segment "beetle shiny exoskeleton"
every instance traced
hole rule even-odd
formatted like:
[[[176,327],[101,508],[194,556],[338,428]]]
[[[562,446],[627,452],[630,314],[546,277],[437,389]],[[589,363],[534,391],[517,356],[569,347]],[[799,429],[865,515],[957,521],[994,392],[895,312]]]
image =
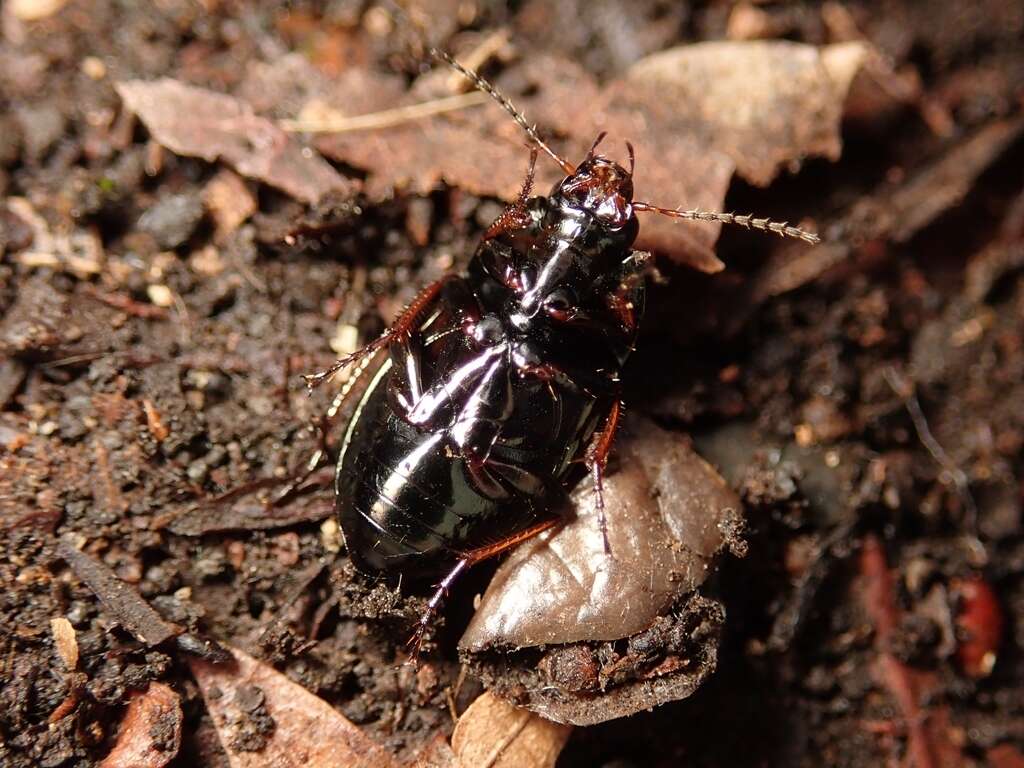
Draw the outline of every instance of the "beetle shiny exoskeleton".
[[[414,637],[417,643],[448,588],[464,569],[556,524],[568,489],[589,469],[601,509],[601,482],[620,414],[620,373],[634,346],[643,307],[647,255],[631,250],[639,229],[637,212],[652,211],[676,217],[736,223],[814,242],[816,237],[786,224],[728,214],[666,209],[633,200],[633,148],[629,146],[629,170],[596,152],[601,136],[577,167],[552,150],[507,99],[481,77],[435,48],[430,53],[454,67],[511,113],[535,145],[521,196],[487,230],[465,273],[446,276],[423,291],[381,338],[308,380],[313,386],[351,363],[377,356],[379,363],[359,369],[367,378],[344,432],[336,473],[336,506],[351,559],[364,573],[397,572],[411,576],[447,573],[429,603]],[[538,149],[552,157],[567,175],[545,196],[530,196]]]

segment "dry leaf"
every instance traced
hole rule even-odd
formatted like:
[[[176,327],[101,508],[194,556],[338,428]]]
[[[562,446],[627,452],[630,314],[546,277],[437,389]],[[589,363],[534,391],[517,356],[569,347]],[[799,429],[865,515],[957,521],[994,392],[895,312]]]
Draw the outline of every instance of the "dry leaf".
[[[693,452],[684,440],[645,421],[631,421],[638,435],[620,440],[621,468],[604,481],[611,555],[605,554],[590,484],[582,483],[572,495],[577,517],[562,528],[540,536],[518,548],[498,570],[460,643],[461,656],[494,692],[558,722],[587,725],[622,717],[692,694],[716,667],[718,634],[725,617],[721,605],[694,592],[709,574],[712,557],[725,545],[740,546],[733,533],[739,525],[739,500],[716,472]]]
[[[522,187],[530,155],[521,143],[513,144],[491,138],[486,141],[475,127],[454,124],[441,117],[389,128],[327,135],[317,140],[316,146],[327,156],[362,169],[373,169],[365,183],[365,192],[371,199],[382,200],[393,196],[396,191],[414,194],[427,194],[444,182],[476,195],[513,200]],[[553,172],[545,166],[538,189],[553,178]]]
[[[844,102],[850,83],[868,54],[866,45],[849,42],[820,49],[793,42],[711,42],[674,48],[645,58],[631,67],[624,79],[610,86],[620,103],[639,103],[651,112],[656,130],[670,130],[688,136],[733,158],[738,173],[753,184],[768,185],[781,169],[816,154],[837,160],[841,149],[839,126]]]
[[[397,764],[388,753],[327,703],[264,663],[235,648],[229,648],[236,663],[215,665],[191,658],[189,662],[232,768],[391,768]]]
[[[499,567],[459,645],[462,650],[477,651],[496,646],[518,648],[548,644],[620,639],[643,631],[683,595],[695,590],[707,577],[711,560],[726,543],[725,529],[738,527],[740,501],[716,471],[694,453],[685,440],[644,420],[629,421],[637,435],[624,437],[616,447],[622,466],[606,479],[604,487],[610,555],[605,554],[591,483],[582,482],[573,493],[575,519],[522,545]]]
[[[491,693],[485,693],[474,701],[457,722],[452,738],[452,747],[461,768],[550,768],[554,765],[572,730],[570,726],[554,723],[528,711],[512,706]]]
[[[79,653],[75,631],[69,620],[64,617],[55,617],[50,623],[56,649],[67,671],[72,672],[76,670],[78,665]]]
[[[178,695],[170,687],[158,682],[151,682],[145,692],[136,692],[132,694],[121,725],[117,740],[112,750],[100,764],[100,768],[161,768],[174,759],[178,752],[181,738],[182,712]]]
[[[568,136],[567,158],[578,163],[601,130],[609,133],[601,152],[626,163],[625,140],[636,145],[636,199],[672,208],[720,210],[734,169],[753,183],[768,184],[781,168],[792,166],[811,154],[837,158],[841,147],[838,130],[845,95],[868,50],[858,42],[822,48],[788,43],[743,43],[709,43],[672,49],[638,61],[623,77],[600,89],[590,75],[573,63],[546,55],[541,62],[527,61],[514,74],[539,89],[537,95],[522,102],[527,117]],[[526,163],[525,136],[497,106],[462,114],[434,118],[387,129],[323,136],[316,144],[329,157],[368,171],[367,191],[372,200],[387,197],[396,189],[423,194],[444,182],[476,194],[513,200],[520,189]],[[725,267],[713,251],[720,224],[686,222],[645,214],[637,247],[665,254],[704,272],[718,272]],[[558,169],[541,157],[536,191],[544,194],[558,175]]]
[[[196,157],[212,162],[221,159],[243,175],[263,181],[282,190],[301,201],[315,204],[330,192],[349,196],[358,188],[356,183],[343,177],[321,158],[302,146],[270,120],[256,115],[250,105],[233,97],[188,85],[169,78],[156,81],[130,81],[118,83],[115,87],[128,108],[139,116],[156,140],[178,154]]]

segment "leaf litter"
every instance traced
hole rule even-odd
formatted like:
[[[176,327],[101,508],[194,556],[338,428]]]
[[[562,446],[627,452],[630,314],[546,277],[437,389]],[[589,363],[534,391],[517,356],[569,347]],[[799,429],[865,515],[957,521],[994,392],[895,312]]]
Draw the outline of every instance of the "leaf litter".
[[[271,120],[256,115],[250,106],[237,98],[182,83],[169,77],[150,82],[130,81],[117,83],[117,90],[128,109],[137,114],[157,141],[178,154],[202,158],[210,162],[223,160],[244,176],[252,177],[279,188],[301,201],[316,205],[328,194],[351,195],[359,185],[342,176],[321,158],[304,148]]]
[[[51,64],[75,87],[73,109],[40,90],[41,110],[13,104],[23,118],[14,122],[15,135],[32,123],[31,116],[60,115],[55,123],[73,128],[54,143],[51,136],[14,136],[7,129],[0,140],[0,188],[11,193],[0,217],[0,305],[5,309],[6,357],[0,370],[2,486],[17,507],[9,543],[18,576],[5,594],[5,614],[11,617],[1,639],[11,676],[3,681],[0,720],[10,738],[0,749],[13,749],[15,764],[40,764],[40,755],[57,765],[71,744],[80,759],[103,757],[90,737],[98,729],[115,738],[118,712],[139,693],[116,692],[132,674],[138,653],[162,654],[109,628],[109,618],[130,628],[134,602],[98,608],[93,595],[55,568],[63,584],[33,565],[54,555],[46,531],[84,531],[93,539],[87,551],[104,552],[108,577],[114,567],[129,579],[136,601],[166,601],[182,585],[195,592],[224,636],[243,635],[279,605],[275,572],[260,553],[275,550],[290,563],[319,556],[316,522],[327,512],[304,504],[293,519],[262,520],[266,527],[295,526],[282,534],[252,532],[261,529],[261,520],[267,508],[245,502],[210,512],[211,526],[198,514],[182,517],[184,536],[160,524],[179,516],[182,496],[217,499],[232,480],[245,477],[293,435],[284,430],[263,443],[224,425],[246,422],[234,400],[280,386],[280,371],[246,349],[250,333],[261,348],[281,344],[259,318],[280,319],[305,347],[325,347],[321,315],[342,313],[353,325],[367,305],[347,274],[349,262],[371,273],[371,294],[384,297],[378,307],[401,303],[394,296],[393,276],[400,282],[421,280],[424,273],[402,239],[408,235],[430,258],[438,248],[450,260],[452,221],[462,221],[464,209],[482,219],[487,209],[472,197],[472,181],[483,195],[507,198],[519,190],[526,154],[521,137],[506,117],[489,104],[416,119],[418,122],[380,130],[387,134],[436,124],[461,129],[428,145],[435,157],[422,157],[423,184],[418,188],[430,192],[442,179],[457,191],[443,198],[437,195],[415,201],[421,210],[417,237],[388,218],[389,205],[375,207],[362,218],[367,229],[387,232],[387,247],[372,237],[359,240],[360,222],[350,230],[358,245],[341,244],[338,256],[311,255],[282,246],[268,232],[289,230],[268,226],[298,215],[303,206],[256,194],[241,169],[215,171],[146,149],[146,184],[127,183],[117,198],[122,208],[80,209],[82,171],[89,184],[107,170],[110,157],[129,160],[143,155],[144,146],[132,141],[130,119],[112,129],[102,110],[115,108],[118,101],[96,70],[97,60],[122,77],[149,78],[167,71],[184,81],[230,89],[259,119],[293,118],[314,107],[345,120],[444,99],[451,94],[421,78],[409,92],[403,78],[366,69],[368,47],[353,47],[331,57],[337,82],[322,78],[309,88],[291,90],[292,73],[308,68],[308,59],[293,53],[289,72],[274,58],[285,46],[273,43],[260,49],[270,60],[255,62],[257,54],[236,39],[227,55],[203,33],[180,50],[169,30],[186,28],[184,18],[162,26],[161,10],[145,18],[145,45],[121,41],[107,50],[107,34],[94,34],[96,46],[76,79],[77,54]],[[880,356],[899,356],[912,344],[914,357],[935,359],[923,377],[915,370],[922,406],[977,493],[983,529],[1002,546],[990,550],[997,578],[1005,567],[1019,530],[1019,484],[1012,468],[1019,459],[1019,326],[1010,309],[1019,305],[1020,234],[991,243],[966,264],[964,295],[972,312],[967,317],[941,305],[952,295],[943,280],[955,275],[959,251],[946,243],[938,251],[916,254],[916,245],[954,230],[959,206],[976,216],[980,208],[971,193],[984,189],[985,206],[1003,207],[991,180],[1006,175],[1002,157],[1018,158],[1019,127],[1014,116],[1013,50],[998,51],[1003,38],[1015,34],[1013,16],[977,13],[962,28],[947,9],[903,23],[898,2],[895,10],[832,4],[817,14],[792,12],[779,4],[757,5],[759,34],[814,41],[817,55],[792,57],[794,82],[807,84],[809,104],[821,95],[818,78],[823,68],[837,92],[860,55],[859,48],[824,45],[828,41],[871,40],[885,48],[901,79],[900,103],[919,107],[925,129],[923,141],[905,119],[900,126],[885,121],[901,115],[889,99],[884,109],[863,94],[863,82],[852,85],[857,129],[898,133],[905,144],[884,147],[891,154],[881,159],[853,142],[853,163],[866,163],[872,176],[867,184],[845,159],[829,169],[828,184],[818,184],[811,193],[811,221],[830,222],[835,259],[820,248],[804,270],[776,276],[775,286],[750,304],[723,303],[739,318],[730,347],[711,354],[689,347],[671,351],[688,362],[673,388],[679,408],[662,416],[676,425],[713,423],[753,412],[764,429],[786,436],[794,414],[806,413],[804,381],[816,389],[811,404],[826,402],[842,417],[841,439],[855,442],[867,430],[880,459],[865,468],[864,485],[874,484],[880,463],[890,463],[884,494],[864,517],[869,520],[882,507],[891,533],[901,546],[907,538],[941,547],[941,535],[957,524],[957,499],[920,447],[906,443],[907,423],[892,423],[900,406],[870,401],[878,392],[871,376]],[[877,703],[908,701],[898,686],[865,694],[863,670],[858,668],[858,628],[844,625],[845,604],[811,606],[808,620],[830,644],[783,658],[761,656],[756,627],[785,588],[765,588],[758,577],[775,552],[746,559],[742,585],[730,594],[738,596],[738,615],[729,605],[737,647],[726,647],[730,664],[722,664],[715,685],[703,687],[702,698],[587,731],[585,738],[572,738],[568,765],[588,764],[589,744],[611,756],[647,756],[664,745],[694,754],[695,762],[735,763],[735,748],[743,757],[779,754],[758,738],[765,729],[788,735],[792,707],[772,707],[773,695],[819,717],[797,754],[827,749],[849,756],[852,765],[897,759],[910,728],[951,727],[948,736],[968,753],[1013,764],[1020,752],[1010,745],[995,742],[1017,739],[1006,729],[1020,708],[1011,700],[1019,670],[1011,648],[995,657],[992,626],[961,647],[953,661],[972,652],[985,675],[985,689],[966,691],[962,676],[954,693],[931,711],[924,707],[871,723],[862,719]],[[816,122],[804,118],[793,120],[790,134],[770,132],[783,112],[757,102],[766,133],[748,154],[739,108],[730,114],[726,94],[688,93],[674,67],[702,73],[704,52],[691,45],[665,52],[673,66],[663,82],[651,82],[654,95],[629,104],[629,92],[613,100],[613,88],[636,73],[620,68],[631,61],[642,67],[657,59],[631,56],[611,68],[591,67],[610,76],[603,84],[563,56],[530,48],[518,18],[510,39],[523,46],[522,59],[510,63],[507,49],[485,66],[531,117],[577,158],[603,126],[613,131],[605,146],[609,154],[621,153],[621,138],[631,138],[640,150],[638,175],[664,169],[667,178],[645,193],[653,202],[684,207],[719,208],[732,176],[756,185],[793,169],[814,155],[835,158],[830,126],[837,114],[831,101],[820,101]],[[409,706],[407,691],[386,687],[400,630],[378,623],[353,621],[336,600],[314,606],[328,588],[312,584],[309,594],[296,598],[287,629],[314,614],[308,643],[271,649],[307,689],[323,692],[325,703],[351,713],[356,726],[382,743],[406,748],[428,731],[439,762],[455,755],[444,743],[446,727],[424,713],[438,705],[428,694]],[[140,300],[152,293],[141,273],[166,269],[167,257],[136,248],[138,214],[156,198],[183,192],[202,199],[213,221],[214,232],[199,229],[195,240],[212,239],[201,253],[217,254],[224,238],[241,240],[257,230],[261,251],[246,262],[282,307],[269,309],[242,284],[213,298],[201,272],[181,276],[173,266],[162,284],[206,327],[196,336],[208,349],[165,347],[165,336],[178,314],[152,312]],[[545,650],[523,648],[522,655],[494,654],[501,663],[481,671],[487,682],[509,698],[524,702],[520,685],[528,689],[541,678],[522,675],[521,660],[534,652],[540,673],[588,703],[624,681],[650,674],[647,683],[673,671],[648,653],[653,643],[670,643],[680,624],[667,626],[662,616],[650,632],[581,649],[585,641]],[[15,47],[46,44],[72,23],[92,22],[72,4],[37,28],[9,25],[0,44],[5,89],[12,103],[36,97],[37,85],[46,82],[48,56]],[[717,226],[665,223],[666,245],[659,249],[706,271],[721,269],[714,245]],[[68,355],[80,332],[57,319],[67,314],[81,318],[83,305],[139,346],[113,358],[103,350]],[[180,355],[189,409],[170,412],[144,390],[148,385],[137,369]],[[366,166],[341,162],[365,175],[369,202],[392,199],[419,182],[413,173],[390,185],[367,152]],[[263,712],[267,701],[256,691],[245,691],[240,703],[250,715],[240,743],[257,744],[271,732]],[[208,447],[241,441],[220,465],[212,458],[203,490],[183,489],[185,466],[200,461]],[[461,142],[477,142],[491,150],[473,155],[481,167],[458,168],[451,178],[436,170]],[[707,110],[718,138],[703,135],[687,111],[669,109],[660,117],[655,102],[660,87],[691,110]],[[762,539],[785,544],[790,534],[771,527],[777,515],[813,531],[816,523],[787,508],[758,509],[770,534]],[[722,285],[758,286],[757,269],[732,268],[717,281],[709,295],[720,302]],[[777,209],[807,211],[796,202],[808,179],[776,185],[768,196],[780,193]],[[699,38],[721,37],[714,12],[695,11],[685,24]],[[373,36],[356,26],[338,31],[337,15],[322,20],[323,40],[362,39]],[[60,665],[56,694],[46,676],[17,675],[26,662]],[[994,584],[992,599],[1019,608],[1019,590],[1005,577]],[[40,283],[59,294],[61,310],[29,300],[27,287]],[[419,677],[424,692],[432,679],[452,683],[450,658]],[[277,400],[259,405],[262,422],[293,417]],[[769,73],[780,78],[771,86],[791,107],[800,98],[786,86],[784,69]],[[276,167],[256,179],[281,187],[281,177],[294,181],[294,168]],[[927,673],[957,674],[944,658],[925,654]],[[677,302],[667,323],[685,326],[697,312]],[[859,726],[869,727],[890,742],[866,751]],[[512,733],[523,719],[522,710],[511,709],[510,727],[497,717],[490,728]],[[913,337],[934,315],[940,315],[939,344],[925,334]],[[931,567],[956,568],[959,562],[952,554],[924,557]],[[750,739],[731,749],[727,735],[741,723]],[[763,244],[751,257],[763,263],[763,253],[783,254],[786,245]],[[932,71],[917,71],[910,49],[931,57]],[[486,15],[450,23],[444,31],[479,22],[486,27],[494,20]],[[286,371],[303,370],[312,356],[295,353]],[[358,185],[345,178],[347,186],[319,198],[352,196]],[[192,686],[173,684],[185,703],[196,704]],[[111,591],[90,566],[96,595]],[[717,643],[715,616],[698,614]],[[901,273],[898,282],[868,268],[880,266]],[[277,90],[259,89],[272,73],[280,75]],[[297,200],[313,203],[318,187],[295,194]],[[1002,57],[975,64],[990,45]],[[177,381],[178,369],[161,366],[161,378]],[[655,336],[667,329],[656,316],[648,326]],[[687,186],[706,188],[708,198],[690,197]],[[35,654],[43,639],[54,646],[50,656]],[[97,665],[121,663],[128,666],[97,674]],[[614,29],[616,42],[628,41],[631,29]],[[251,81],[237,87],[239,73],[249,66]],[[485,170],[509,171],[497,181],[486,178]],[[66,662],[78,648],[78,670],[72,672]],[[588,39],[590,17],[580,22],[581,39]],[[772,258],[765,274],[789,266]],[[827,443],[833,438],[821,437],[823,457],[834,456]],[[448,84],[449,73],[433,72],[435,83]],[[366,142],[377,129],[348,135]],[[989,219],[972,219],[972,230],[983,230]],[[167,52],[180,53],[180,62],[160,61]],[[361,667],[353,665],[346,655],[358,649]],[[606,13],[609,3],[596,3],[594,17]],[[739,192],[749,198],[762,193],[737,185]],[[683,155],[669,163],[660,162],[676,149]],[[251,318],[251,328],[236,322],[235,315]],[[807,479],[793,475],[793,486],[802,489]],[[288,155],[318,161],[315,152]],[[240,364],[217,359],[225,350]],[[823,180],[812,163],[810,182]],[[1000,389],[998,402],[990,402],[992,386]],[[198,736],[187,727],[182,735],[193,742]],[[861,346],[861,339],[876,338],[875,347]],[[736,703],[742,698],[757,703],[749,709]],[[67,612],[68,625],[51,617]],[[472,674],[465,687],[478,693]],[[320,235],[327,246],[342,240]],[[956,620],[967,622],[969,605]],[[381,701],[403,702],[390,710]],[[126,15],[126,32],[137,17]],[[97,338],[87,326],[84,341]],[[831,357],[835,343],[844,353]],[[858,205],[861,195],[874,205]]]
[[[820,49],[806,44],[759,43],[709,43],[672,49],[634,63],[623,76],[601,87],[578,66],[552,58],[522,65],[546,75],[536,94],[520,102],[528,118],[549,122],[567,143],[569,158],[581,158],[601,131],[610,132],[604,152],[618,153],[612,142],[633,141],[639,148],[635,198],[682,209],[720,210],[734,170],[753,183],[768,184],[783,167],[795,169],[805,157],[820,155],[834,159],[840,152],[839,126],[846,94],[867,53],[863,44],[852,43]],[[367,194],[377,199],[398,189],[425,194],[442,181],[475,194],[515,200],[524,174],[523,138],[498,106],[486,106],[487,119],[466,115],[441,117],[361,135],[349,133],[318,138],[315,145],[329,157],[368,171]],[[715,272],[725,267],[712,252],[719,225],[687,226],[655,216],[644,218],[638,247],[662,252],[702,271]],[[543,164],[536,185],[543,190],[557,179],[557,173]]]

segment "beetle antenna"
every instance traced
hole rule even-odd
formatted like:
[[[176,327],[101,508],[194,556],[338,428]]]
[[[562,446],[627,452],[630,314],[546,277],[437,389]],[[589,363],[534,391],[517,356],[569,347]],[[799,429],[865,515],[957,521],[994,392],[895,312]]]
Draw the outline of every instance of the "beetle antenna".
[[[593,158],[598,147],[606,136],[608,131],[601,131],[596,138],[586,156],[586,159],[589,160]]]
[[[711,212],[696,210],[670,209],[657,206],[644,202],[634,202],[633,207],[636,211],[657,213],[675,218],[699,221],[716,222],[741,226],[747,229],[755,229],[776,234],[780,236],[798,239],[811,244],[816,244],[820,242],[820,238],[817,234],[795,227],[789,226],[787,222],[778,222],[765,218],[758,218],[748,214],[742,215],[733,213]]]
[[[568,176],[575,172],[575,166],[555,152],[541,137],[535,125],[531,125],[520,110],[503,94],[487,80],[474,70],[458,62],[453,55],[426,42],[422,34],[414,24],[406,11],[394,1],[384,3],[398,13],[416,33],[427,52],[435,59],[442,63],[446,64],[469,80],[476,89],[488,95],[504,109],[524,131],[534,144],[552,158]]]

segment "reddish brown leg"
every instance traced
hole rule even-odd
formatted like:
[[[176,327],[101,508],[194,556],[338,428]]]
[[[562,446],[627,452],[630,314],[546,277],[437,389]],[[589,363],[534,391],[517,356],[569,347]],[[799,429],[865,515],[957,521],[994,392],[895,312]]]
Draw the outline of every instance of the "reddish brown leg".
[[[492,224],[484,234],[483,240],[491,239],[507,229],[522,225],[525,221],[525,205],[533,186],[538,151],[535,147],[531,152],[527,175],[517,200],[507,208],[503,212]]]
[[[610,555],[611,551],[608,538],[603,491],[603,478],[608,458],[616,433],[621,412],[621,405],[617,399],[612,405],[602,430],[596,433],[586,455],[586,463],[593,477],[595,496],[595,500],[603,541],[605,553]]]
[[[360,349],[338,360],[330,367],[315,374],[303,376],[310,391],[339,371],[355,362],[364,358],[389,344],[396,336],[411,331],[420,320],[423,313],[438,295],[446,283],[456,276],[447,275],[423,289],[402,312],[389,329],[376,339]]]
[[[410,651],[410,662],[417,665],[420,649],[425,633],[429,629],[452,585],[462,573],[475,564],[506,551],[520,543],[529,539],[561,522],[558,518],[552,518],[536,524],[514,535],[490,545],[462,553],[459,559],[438,585],[419,620],[416,629],[406,645]]]
[[[345,402],[359,382],[360,376],[378,359],[373,355],[369,355],[360,360],[357,369],[336,394],[326,412],[313,419],[311,427],[317,431],[320,444],[305,462],[305,467],[296,474],[281,491],[276,494],[271,504],[276,505],[288,498],[306,482],[311,475],[324,465],[330,453],[328,438],[331,426]]]

